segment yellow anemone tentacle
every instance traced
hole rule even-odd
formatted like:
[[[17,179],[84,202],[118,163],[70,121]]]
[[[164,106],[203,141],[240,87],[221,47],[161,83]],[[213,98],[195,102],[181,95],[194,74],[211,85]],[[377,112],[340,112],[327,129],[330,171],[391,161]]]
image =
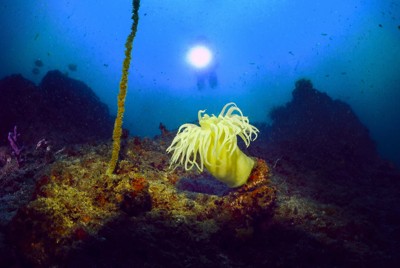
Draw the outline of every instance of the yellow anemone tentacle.
[[[246,183],[249,176],[255,164],[254,160],[243,153],[237,145],[237,135],[241,138],[247,147],[257,138],[259,130],[250,124],[248,119],[235,104],[232,102],[225,105],[218,116],[205,114],[205,109],[198,112],[199,126],[192,124],[184,124],[180,127],[176,136],[166,151],[173,154],[170,162],[170,166],[175,168],[179,165],[183,166],[187,171],[195,167],[202,172],[204,167],[216,178],[225,183],[230,187],[238,187]]]

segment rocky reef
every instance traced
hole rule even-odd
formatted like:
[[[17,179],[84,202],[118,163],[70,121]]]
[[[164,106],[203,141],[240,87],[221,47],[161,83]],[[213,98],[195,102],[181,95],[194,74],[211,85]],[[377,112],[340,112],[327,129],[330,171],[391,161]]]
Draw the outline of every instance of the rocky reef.
[[[163,267],[167,266],[180,267],[339,267],[395,266],[400,260],[397,253],[400,242],[399,172],[390,163],[380,158],[366,128],[347,104],[332,98],[314,88],[309,80],[299,80],[295,85],[292,101],[271,111],[272,125],[259,125],[260,136],[248,149],[241,148],[254,157],[257,163],[245,185],[233,189],[216,180],[207,172],[186,171],[182,168],[170,169],[166,149],[171,143],[175,133],[160,124],[161,135],[154,138],[124,137],[119,164],[115,174],[105,175],[111,151],[111,140],[103,141],[101,136],[84,144],[68,144],[58,151],[38,151],[34,145],[26,146],[23,165],[11,169],[9,164],[0,167],[0,213],[0,258],[2,267],[46,266],[77,267]],[[60,92],[74,100],[66,106],[78,103],[85,106],[83,99],[97,99],[85,89],[77,96],[60,86]],[[49,86],[69,78],[59,77],[45,82]],[[32,87],[32,97],[37,94],[34,86],[25,81],[21,86]],[[51,115],[48,122],[58,122],[61,115]],[[53,104],[60,99],[48,92]],[[64,138],[80,137],[73,132]],[[91,115],[84,115],[91,122]]]
[[[20,134],[20,143],[29,144],[35,144],[42,139],[46,138],[50,142],[58,147],[68,144],[74,144],[109,138],[112,132],[113,120],[109,113],[108,108],[95,94],[86,84],[78,80],[70,78],[56,70],[47,72],[38,86],[20,75],[11,75],[0,80],[0,145],[7,145],[7,135],[16,125]]]
[[[290,161],[299,161],[303,168],[316,170],[320,172],[325,171],[324,176],[341,176],[340,169],[353,172],[362,171],[370,165],[383,164],[378,155],[374,141],[370,137],[368,129],[362,124],[350,106],[342,101],[333,99],[326,94],[315,89],[310,80],[302,79],[296,82],[295,88],[292,93],[292,100],[283,106],[275,108],[269,113],[273,123],[267,134],[268,143],[272,145],[269,150],[277,149],[282,153],[281,157],[291,158]]]
[[[277,188],[277,197],[274,221],[279,226],[281,238],[279,247],[287,258],[284,262],[290,266],[323,266],[327,267],[350,266],[362,266],[369,267],[385,265],[396,266],[400,261],[396,248],[400,245],[399,229],[400,223],[400,210],[398,193],[400,189],[400,173],[392,163],[380,157],[366,127],[360,121],[350,106],[342,101],[333,99],[325,93],[314,88],[310,80],[302,79],[295,83],[292,98],[288,103],[273,109],[270,113],[272,124],[259,126],[261,134],[259,138],[250,149],[250,153],[267,160],[273,173],[271,177],[272,184]],[[303,259],[302,254],[308,257],[308,261]],[[289,247],[283,243],[291,243]],[[282,230],[288,230],[283,235]]]
[[[53,265],[61,262],[72,265],[83,260],[98,263],[110,263],[113,255],[127,254],[127,249],[132,249],[133,254],[123,257],[129,262],[142,265],[153,259],[160,266],[165,260],[179,265],[183,247],[194,248],[206,257],[207,255],[205,245],[210,244],[216,247],[239,244],[257,235],[272,217],[276,195],[275,190],[269,183],[269,172],[265,161],[259,159],[256,167],[246,185],[236,190],[225,189],[225,194],[220,196],[202,192],[202,187],[196,188],[196,181],[204,179],[199,174],[186,172],[182,170],[172,171],[168,169],[168,158],[165,154],[165,140],[159,141],[131,139],[126,143],[126,154],[115,175],[110,176],[104,175],[109,155],[109,146],[82,147],[71,156],[65,155],[50,167],[48,174],[42,176],[38,181],[31,201],[20,209],[10,224],[9,240],[18,248],[18,259],[24,264],[31,264],[43,266]],[[196,192],[185,190],[185,186],[175,187],[181,177],[186,177],[187,182]],[[101,251],[97,260],[93,260],[89,253],[94,250]],[[168,248],[156,250],[157,246],[168,244]],[[218,258],[218,251],[210,257]],[[167,255],[177,253],[174,257]],[[226,187],[224,184],[216,187]],[[150,246],[155,248],[149,251]]]

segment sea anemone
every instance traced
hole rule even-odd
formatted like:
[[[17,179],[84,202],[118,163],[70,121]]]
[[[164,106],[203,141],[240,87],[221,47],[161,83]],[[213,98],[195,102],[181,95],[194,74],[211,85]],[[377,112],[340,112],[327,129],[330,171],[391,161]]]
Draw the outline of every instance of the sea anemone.
[[[230,187],[238,187],[246,183],[249,176],[255,164],[254,160],[243,153],[237,145],[237,136],[241,137],[247,147],[257,138],[258,129],[250,124],[248,119],[240,110],[235,103],[232,102],[225,105],[218,116],[205,114],[205,110],[198,111],[198,119],[200,126],[193,124],[184,124],[180,127],[176,136],[167,150],[168,153],[173,152],[170,163],[170,167],[184,166],[185,170],[191,170],[195,165],[198,170],[202,172],[204,167],[217,179],[225,183]]]

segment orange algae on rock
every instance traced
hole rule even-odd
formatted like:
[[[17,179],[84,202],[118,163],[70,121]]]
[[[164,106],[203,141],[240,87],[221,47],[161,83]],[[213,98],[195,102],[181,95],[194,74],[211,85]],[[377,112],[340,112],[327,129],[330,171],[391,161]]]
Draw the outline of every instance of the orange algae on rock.
[[[249,230],[257,229],[259,224],[269,220],[273,216],[275,207],[276,191],[274,187],[270,186],[268,168],[264,160],[258,159],[256,167],[253,170],[249,180],[246,184],[241,187],[234,190],[227,188],[228,192],[221,196],[188,191],[166,186],[166,183],[160,184],[151,184],[150,191],[152,196],[153,206],[152,210],[146,215],[152,215],[156,218],[160,218],[164,220],[164,227],[167,229],[171,228],[181,222],[184,222],[185,226],[190,226],[191,231],[186,233],[185,235],[194,239],[210,240],[217,239],[213,242],[221,241],[218,236],[235,240],[244,238],[240,233],[247,232],[249,239],[254,238],[249,235]],[[175,185],[175,180],[176,172],[181,176],[186,176],[194,181],[201,180],[194,172],[188,172],[179,173],[183,170],[177,171],[169,174],[167,180],[171,185]]]
[[[217,213],[217,219],[231,232],[230,235],[236,238],[250,237],[250,233],[252,233],[253,228],[257,228],[257,225],[269,219],[273,216],[276,196],[276,188],[269,185],[269,170],[265,161],[257,158],[257,163],[251,174],[247,183],[235,191],[230,192],[227,196],[222,197],[216,201],[219,206]]]

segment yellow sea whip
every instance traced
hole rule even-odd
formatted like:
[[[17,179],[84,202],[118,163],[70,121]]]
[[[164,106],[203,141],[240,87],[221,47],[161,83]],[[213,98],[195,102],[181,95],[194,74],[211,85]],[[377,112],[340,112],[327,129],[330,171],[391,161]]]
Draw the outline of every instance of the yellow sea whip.
[[[107,174],[112,174],[116,167],[119,155],[120,149],[120,141],[122,133],[122,129],[123,117],[125,109],[125,101],[127,90],[128,77],[131,58],[131,53],[133,45],[133,41],[135,37],[139,20],[139,16],[138,13],[140,5],[140,0],[133,0],[132,23],[131,27],[131,31],[127,38],[125,45],[125,57],[123,63],[122,74],[119,86],[118,105],[117,115],[115,120],[113,134],[113,146],[111,159],[107,170]]]

